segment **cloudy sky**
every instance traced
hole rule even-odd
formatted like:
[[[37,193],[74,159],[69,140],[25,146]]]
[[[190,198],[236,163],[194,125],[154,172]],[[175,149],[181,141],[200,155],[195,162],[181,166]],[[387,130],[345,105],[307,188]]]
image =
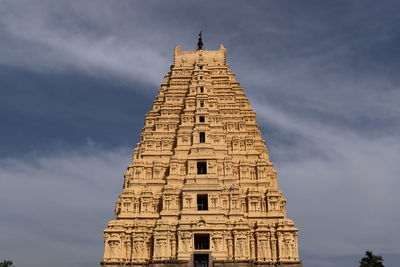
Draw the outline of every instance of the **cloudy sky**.
[[[387,266],[394,267],[400,256],[400,117],[400,2],[394,1],[137,1],[120,0],[56,1],[0,0],[0,258],[10,259],[19,267],[81,267],[98,266],[102,256],[103,244],[102,230],[113,215],[114,204],[122,185],[122,175],[131,158],[131,151],[138,140],[145,113],[149,110],[163,77],[171,65],[174,47],[181,44],[184,50],[194,50],[198,31],[203,30],[205,48],[212,50],[223,44],[227,47],[228,62],[251,101],[278,172],[280,185],[288,201],[288,216],[293,219],[300,230],[300,251],[305,267],[356,266],[366,249],[382,256]]]

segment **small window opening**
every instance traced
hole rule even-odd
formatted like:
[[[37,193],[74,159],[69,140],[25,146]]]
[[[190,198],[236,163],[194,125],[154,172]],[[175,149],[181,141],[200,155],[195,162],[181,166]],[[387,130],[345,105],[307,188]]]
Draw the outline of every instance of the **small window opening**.
[[[202,70],[203,68],[203,66],[200,66],[199,69]]]
[[[198,78],[203,79],[203,77],[201,76]]]
[[[200,87],[200,93],[204,93],[204,87]]]
[[[194,238],[195,242],[195,249],[198,250],[205,250],[210,248],[210,235],[208,234],[195,234]]]
[[[200,194],[198,195],[197,196],[197,206],[198,210],[202,211],[203,210],[208,210],[208,195],[206,194]]]
[[[200,132],[199,135],[199,142],[201,143],[205,143],[205,132]]]
[[[207,162],[197,162],[197,174],[207,174]]]
[[[200,122],[204,123],[205,121],[205,116],[199,116],[199,122]]]
[[[204,107],[204,101],[200,101],[200,107]]]

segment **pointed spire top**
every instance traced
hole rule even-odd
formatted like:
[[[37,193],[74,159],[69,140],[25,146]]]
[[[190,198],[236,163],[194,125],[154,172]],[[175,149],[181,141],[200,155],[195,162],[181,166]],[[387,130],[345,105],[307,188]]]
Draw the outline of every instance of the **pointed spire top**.
[[[197,45],[197,47],[198,45],[197,50],[203,50],[202,34],[202,31],[200,31],[199,36],[198,42]]]

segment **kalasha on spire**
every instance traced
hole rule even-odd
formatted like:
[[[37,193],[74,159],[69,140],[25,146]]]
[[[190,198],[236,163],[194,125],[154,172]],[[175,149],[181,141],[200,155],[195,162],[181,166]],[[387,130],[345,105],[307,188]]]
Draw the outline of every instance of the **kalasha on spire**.
[[[202,31],[200,31],[199,36],[198,42],[197,45],[197,50],[203,50],[202,34]]]
[[[278,185],[276,172],[256,121],[256,115],[235,76],[226,63],[226,48],[221,45],[217,51],[203,50],[200,32],[197,51],[182,51],[180,46],[175,47],[174,62],[169,73],[165,76],[151,109],[146,116],[140,140],[133,152],[133,158],[124,176],[124,186],[115,206],[115,219],[109,222],[104,232],[104,257],[101,265],[109,267],[134,266],[165,267],[186,266],[203,267],[211,265],[216,267],[229,266],[302,267],[298,254],[297,229],[291,220],[286,217],[286,202]]]

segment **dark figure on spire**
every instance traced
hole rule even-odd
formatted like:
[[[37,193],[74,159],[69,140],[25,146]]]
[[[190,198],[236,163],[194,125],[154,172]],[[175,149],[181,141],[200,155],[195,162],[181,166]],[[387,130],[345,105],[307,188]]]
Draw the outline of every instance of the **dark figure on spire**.
[[[202,31],[200,31],[199,36],[198,42],[197,45],[197,47],[198,45],[197,50],[203,50],[202,34]]]

